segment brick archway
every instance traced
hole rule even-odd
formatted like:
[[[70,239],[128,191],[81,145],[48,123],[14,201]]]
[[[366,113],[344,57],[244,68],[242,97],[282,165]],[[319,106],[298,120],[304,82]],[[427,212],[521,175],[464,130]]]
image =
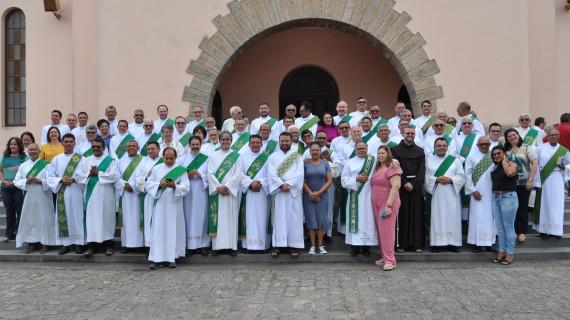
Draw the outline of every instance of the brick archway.
[[[435,60],[429,58],[423,47],[426,42],[419,33],[414,33],[406,27],[411,18],[406,12],[399,13],[393,9],[396,0],[244,0],[240,1],[234,0],[227,5],[231,12],[223,17],[219,15],[212,20],[218,31],[210,37],[203,39],[199,46],[202,51],[197,59],[191,61],[186,72],[193,76],[191,83],[184,88],[182,100],[190,102],[190,111],[195,104],[204,107],[206,114],[211,114],[211,108],[215,93],[223,77],[237,58],[248,49],[266,37],[284,30],[302,27],[316,27],[329,28],[345,32],[365,41],[381,52],[396,70],[410,94],[414,114],[421,115],[420,106],[421,101],[428,99],[434,106],[433,110],[437,109],[437,99],[443,97],[442,86],[437,86],[434,75],[440,71]]]

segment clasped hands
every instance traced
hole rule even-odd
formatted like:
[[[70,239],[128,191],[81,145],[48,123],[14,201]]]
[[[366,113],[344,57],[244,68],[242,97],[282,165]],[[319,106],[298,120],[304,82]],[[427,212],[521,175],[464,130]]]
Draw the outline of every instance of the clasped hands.
[[[436,179],[437,184],[438,183],[443,184],[451,184],[453,182],[451,178],[443,176],[441,176]]]
[[[316,202],[320,202],[320,194],[318,192],[314,192],[310,191],[312,192],[308,193],[308,199],[311,201]]]
[[[249,191],[250,190],[254,192],[258,192],[260,191],[262,186],[260,181],[252,181],[249,187]]]
[[[220,186],[216,188],[217,193],[223,196],[228,196],[230,194],[228,188],[224,186]]]

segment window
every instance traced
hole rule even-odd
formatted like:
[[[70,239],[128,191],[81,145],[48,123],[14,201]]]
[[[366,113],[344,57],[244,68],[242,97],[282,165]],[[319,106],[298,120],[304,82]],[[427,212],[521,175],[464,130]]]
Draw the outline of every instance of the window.
[[[25,48],[25,17],[22,11],[18,9],[8,13],[5,20],[5,69],[5,122],[6,126],[26,126],[26,81]]]

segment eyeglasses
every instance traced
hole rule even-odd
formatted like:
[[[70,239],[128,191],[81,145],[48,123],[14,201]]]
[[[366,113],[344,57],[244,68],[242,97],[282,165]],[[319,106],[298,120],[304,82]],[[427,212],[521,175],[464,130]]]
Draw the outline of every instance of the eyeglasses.
[[[523,118],[518,121],[522,122],[528,122],[531,120],[528,118]]]
[[[296,112],[296,109],[286,109],[286,112]]]
[[[403,133],[406,135],[415,135],[415,132],[405,132],[407,133]]]
[[[550,134],[547,136],[552,137],[556,137],[561,135],[558,133],[554,133],[556,134]]]
[[[291,135],[299,135],[299,133],[297,132],[290,132]]]
[[[78,120],[74,119],[67,119],[68,122],[75,122]]]
[[[98,149],[102,148],[102,146],[94,145],[92,145],[92,149]]]
[[[468,122],[463,122],[462,125],[471,125],[474,123]]]
[[[351,128],[348,126],[342,126],[344,127],[339,127],[340,130],[346,130]]]
[[[143,125],[143,127],[152,127],[155,125]]]
[[[488,143],[480,143],[477,145],[482,146],[489,146],[492,144]]]
[[[435,124],[432,126],[437,127],[443,127],[446,125],[442,124]]]
[[[326,137],[317,137],[316,139],[322,140],[326,140],[328,138]]]
[[[366,101],[359,101],[356,103],[361,104],[366,104]]]
[[[184,125],[187,123],[183,122],[176,122],[176,125]]]
[[[363,151],[368,149],[365,147],[361,147],[363,148],[357,148],[354,150],[359,151]]]
[[[86,132],[86,134],[96,134],[96,132]]]
[[[499,133],[502,131],[500,130],[490,130],[490,132],[495,133]]]
[[[219,141],[231,141],[231,139],[227,138],[223,138],[219,139]]]
[[[447,124],[454,125],[456,125],[456,121],[448,121]]]
[[[371,110],[368,112],[373,113],[377,113],[381,111],[379,110]]]
[[[144,117],[144,114],[136,114],[133,116],[138,117]]]

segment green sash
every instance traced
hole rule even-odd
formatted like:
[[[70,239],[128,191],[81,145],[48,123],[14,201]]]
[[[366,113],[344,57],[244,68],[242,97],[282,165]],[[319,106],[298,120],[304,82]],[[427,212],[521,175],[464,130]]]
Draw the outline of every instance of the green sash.
[[[147,193],[145,192],[146,193],[142,193],[141,199],[140,212],[140,230],[144,231],[144,204]],[[162,163],[164,163],[164,159],[163,158],[159,158],[159,160],[155,163],[151,169]]]
[[[271,118],[267,121],[265,122],[270,125],[273,129],[274,124],[278,122],[276,121],[278,120]]]
[[[69,236],[66,212],[65,204],[64,199],[64,193],[67,186],[63,182],[57,194],[56,203],[58,226],[59,232],[59,236],[63,238]],[[66,167],[62,177],[71,177],[75,171],[82,157],[79,153],[75,153],[70,159]]]
[[[251,135],[250,133],[246,132],[240,136],[231,147],[231,149],[235,151],[239,151],[243,146],[247,144]]]
[[[341,120],[341,121],[345,121],[349,122],[352,118],[353,117],[348,114],[346,114]]]
[[[171,124],[174,128],[175,124],[175,121],[172,119],[170,119],[168,118],[165,123],[166,124]],[[164,124],[163,125],[164,127]]]
[[[166,174],[161,180],[166,179],[171,179],[175,180],[179,178],[182,174],[186,173],[187,168],[180,166],[176,166],[176,167]],[[161,189],[160,193],[164,192],[167,188],[166,184]],[[155,207],[158,200],[158,198],[156,198],[153,204]],[[155,166],[159,164],[157,162],[157,164]]]
[[[302,141],[298,141],[298,147],[297,152],[298,154],[303,155],[305,150],[304,143]]]
[[[208,157],[207,155],[200,153],[190,162],[190,163],[187,167],[187,171],[189,174],[192,170],[196,170],[199,168],[207,161]]]
[[[39,159],[32,167],[28,173],[26,177],[26,178],[35,177],[50,163],[42,159]],[[23,201],[25,201],[26,191],[24,191],[23,195],[25,196],[24,197]]]
[[[388,122],[386,119],[382,118],[377,122],[377,123],[371,130],[368,134],[361,138],[363,141],[367,142],[378,132],[379,126]]]
[[[124,181],[128,181],[134,172],[136,168],[142,159],[143,158],[141,155],[137,154],[131,161],[132,162],[128,165],[123,174],[123,179]],[[122,227],[123,225],[123,216],[122,201],[122,197],[123,196],[119,197],[119,205],[117,221],[117,226]]]
[[[412,124],[409,125],[409,126],[415,129],[416,129],[416,125]]]
[[[147,147],[149,142],[156,141],[161,138],[160,134],[156,133],[153,133],[149,138],[145,144],[141,149],[140,152],[140,154],[144,156],[148,156]]]
[[[539,133],[537,129],[531,128],[527,133],[524,138],[523,140],[525,144],[530,145],[533,143]]]
[[[198,126],[204,126],[205,128],[205,119],[201,119],[203,120],[196,125]]]
[[[460,151],[460,156],[464,157],[462,158],[467,158],[472,148],[474,140],[476,136],[476,133],[471,133],[470,135],[466,137],[463,143],[462,147]]]
[[[433,124],[434,121],[435,123],[436,118],[434,116],[430,116],[430,118],[429,118],[421,129],[422,133],[425,135],[426,133]]]
[[[88,150],[83,153],[83,157],[88,157],[92,155],[93,155],[93,151],[92,148],[89,148]]]
[[[208,227],[206,236],[217,236],[218,216],[218,212],[219,194],[217,193],[214,195],[209,197],[209,204]],[[216,171],[215,176],[217,180],[221,183],[226,175],[237,160],[240,155],[237,151],[233,151],[228,154],[224,160],[220,165]]]
[[[477,164],[474,169],[472,176],[473,185],[475,186],[481,177],[488,169],[493,163],[491,153],[490,151],[485,154],[485,155]]]
[[[278,143],[274,140],[269,140],[264,151],[264,153],[268,154],[269,155],[273,153]]]
[[[284,159],[277,169],[277,173],[279,178],[283,179],[284,175],[292,168],[301,156],[300,154],[296,153],[292,153]],[[268,234],[273,234],[273,226],[275,206],[275,194],[271,198],[271,204],[268,224],[267,229]]]
[[[454,156],[448,155],[447,156],[444,160],[440,165],[434,174],[435,177],[437,178],[445,174],[445,173],[450,167],[452,165],[456,158]],[[427,219],[428,225],[430,225],[431,219],[431,207],[432,199],[433,195],[431,193],[427,192],[426,191],[426,196],[425,207],[427,215]],[[436,186],[437,188],[437,184],[436,182]]]
[[[446,127],[445,125],[443,135],[445,135],[449,136],[455,127],[449,124],[446,124]]]
[[[366,183],[360,181],[359,183],[357,191],[350,191],[350,197],[349,220],[350,224],[349,225],[349,233],[358,233],[358,216],[359,212],[358,205],[359,207],[358,198],[359,195]],[[374,162],[375,157],[367,155],[364,162],[363,166],[359,174],[360,175],[362,174],[368,176],[372,169]]]
[[[94,176],[90,177],[87,185],[85,199],[85,210],[87,210],[88,203],[93,192],[94,188],[99,180],[98,174],[97,176]],[[109,166],[114,159],[110,156],[106,156],[101,162],[98,166],[97,169],[99,171],[105,171]]]
[[[238,223],[239,221],[239,237],[246,240],[246,198],[247,192],[243,192],[241,200],[239,210]],[[253,180],[257,174],[265,164],[269,156],[269,154],[262,152],[252,163],[246,172],[246,176]]]
[[[189,144],[189,140],[193,135],[192,133],[188,132],[182,136],[178,141],[185,147]]]
[[[541,187],[543,183],[544,184],[547,179],[555,169],[558,158],[563,157],[569,150],[560,144],[559,147],[556,151],[548,161],[543,168],[540,173]],[[534,214],[533,219],[533,223],[540,224],[540,210],[541,202],[542,188],[536,192],[535,203],[533,212]]]
[[[135,139],[131,134],[127,134],[123,139],[119,145],[116,149],[115,152],[119,160],[126,152],[126,148],[127,142],[131,140],[135,140]]]
[[[299,133],[302,133],[303,130],[310,129],[313,125],[317,124],[320,120],[317,116],[313,116],[313,117],[302,125],[299,129]]]
[[[397,145],[395,142],[391,141],[390,140],[387,144],[388,147],[391,148],[392,148]]]

